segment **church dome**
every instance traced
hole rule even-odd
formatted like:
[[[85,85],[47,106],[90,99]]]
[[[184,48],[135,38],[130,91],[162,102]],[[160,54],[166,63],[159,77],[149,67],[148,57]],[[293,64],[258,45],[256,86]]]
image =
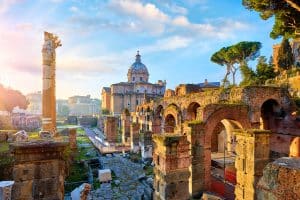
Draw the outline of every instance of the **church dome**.
[[[139,51],[137,51],[137,53],[135,61],[130,67],[128,71],[128,81],[131,82],[148,82],[149,73],[147,68],[141,61],[141,54],[140,56]]]

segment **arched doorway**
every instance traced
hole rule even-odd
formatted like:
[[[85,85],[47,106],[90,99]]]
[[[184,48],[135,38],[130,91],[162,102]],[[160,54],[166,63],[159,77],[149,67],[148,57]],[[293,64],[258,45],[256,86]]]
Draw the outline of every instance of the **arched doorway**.
[[[279,104],[276,100],[272,99],[269,99],[262,104],[261,109],[261,123],[262,121],[261,127],[262,129],[269,130],[276,129],[276,128],[278,125],[277,121],[276,123],[276,118],[279,118],[284,116],[284,114],[281,110],[281,108]]]
[[[176,127],[176,122],[175,118],[172,114],[168,114],[165,118],[165,124],[164,129],[165,133],[174,133],[175,125]]]
[[[187,109],[187,120],[189,121],[196,120],[197,118],[197,110],[200,106],[198,103],[194,102],[193,102],[190,104],[189,105]]]

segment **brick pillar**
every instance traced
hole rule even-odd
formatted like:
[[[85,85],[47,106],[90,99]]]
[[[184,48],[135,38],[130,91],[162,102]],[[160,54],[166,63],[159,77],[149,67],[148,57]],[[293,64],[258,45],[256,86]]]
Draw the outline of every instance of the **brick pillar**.
[[[105,119],[104,126],[104,133],[106,136],[107,141],[110,142],[114,143],[117,142],[118,123],[118,118],[114,117],[108,117]]]
[[[189,199],[190,195],[189,190],[189,179],[190,175],[189,166],[191,162],[189,151],[190,144],[187,140],[187,137],[183,135],[171,134],[166,134],[162,135],[158,134],[154,134],[153,137],[154,145],[154,149],[153,160],[155,164],[154,173],[155,173],[154,182],[154,190],[155,188],[154,197],[155,200],[169,200],[176,199],[184,200]]]
[[[140,127],[138,123],[132,123],[130,126],[130,139],[131,151],[136,152],[139,148],[139,127]]]
[[[130,140],[130,116],[126,115],[127,114],[123,114],[121,115],[121,119],[122,135],[122,142],[123,144],[127,144]]]
[[[192,195],[197,195],[202,192],[210,189],[211,182],[210,181],[211,161],[210,140],[209,136],[205,135],[204,124],[200,123],[192,123],[190,124],[184,124],[184,133],[186,133],[190,144],[191,154],[192,158],[190,168],[191,174],[189,182],[189,190]]]
[[[261,176],[262,176],[264,167],[268,164],[269,160],[269,137],[270,131],[262,130],[249,130],[245,131],[241,130],[235,131],[237,143],[236,146],[236,151],[237,155],[235,160],[235,164],[237,177],[237,183],[235,189],[235,200],[255,200],[255,188],[258,181]]]
[[[13,175],[13,179],[15,183],[12,190],[12,200],[35,199],[64,199],[64,194],[65,166],[66,163],[64,151],[68,144],[69,143],[61,142],[44,141],[42,142],[37,142],[15,143],[11,144],[10,147],[11,152],[14,158]]]
[[[70,147],[73,151],[73,149],[77,149],[77,142],[76,138],[77,134],[76,129],[69,129],[69,141]]]

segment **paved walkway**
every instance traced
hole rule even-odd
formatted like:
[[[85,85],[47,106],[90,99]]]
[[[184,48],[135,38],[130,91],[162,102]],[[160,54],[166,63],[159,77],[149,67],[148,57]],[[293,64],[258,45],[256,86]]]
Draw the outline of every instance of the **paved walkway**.
[[[117,146],[114,144],[110,144],[106,141],[104,140],[102,136],[97,134],[92,130],[88,128],[84,128],[87,135],[96,148],[102,153],[100,154],[114,153],[121,152],[125,151],[126,152],[130,151],[130,146]]]
[[[145,200],[152,199],[152,186],[149,185],[149,182],[151,182],[151,178],[145,177],[145,174],[141,164],[131,162],[128,158],[123,158],[120,154],[113,156],[106,156],[100,157],[100,161],[103,169],[110,169],[114,172],[115,176],[111,183],[103,183],[100,188],[92,193],[92,199],[100,199],[109,200],[113,199],[128,200],[141,200],[141,199]]]

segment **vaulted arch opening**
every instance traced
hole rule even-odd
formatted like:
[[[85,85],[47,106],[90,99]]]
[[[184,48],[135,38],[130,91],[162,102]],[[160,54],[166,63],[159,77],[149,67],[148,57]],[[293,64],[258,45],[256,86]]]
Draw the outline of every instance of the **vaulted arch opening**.
[[[192,121],[192,120],[196,120],[197,118],[197,111],[200,106],[198,103],[194,102],[193,102],[190,104],[189,105],[187,109],[187,120]]]
[[[174,133],[175,128],[176,124],[176,122],[175,118],[172,114],[168,114],[165,118],[165,124],[164,129],[165,133]]]
[[[277,101],[273,99],[269,99],[262,104],[261,109],[261,128],[267,130],[277,129],[278,123],[276,120],[276,119],[284,116],[284,112],[282,111],[280,106],[278,102]]]

